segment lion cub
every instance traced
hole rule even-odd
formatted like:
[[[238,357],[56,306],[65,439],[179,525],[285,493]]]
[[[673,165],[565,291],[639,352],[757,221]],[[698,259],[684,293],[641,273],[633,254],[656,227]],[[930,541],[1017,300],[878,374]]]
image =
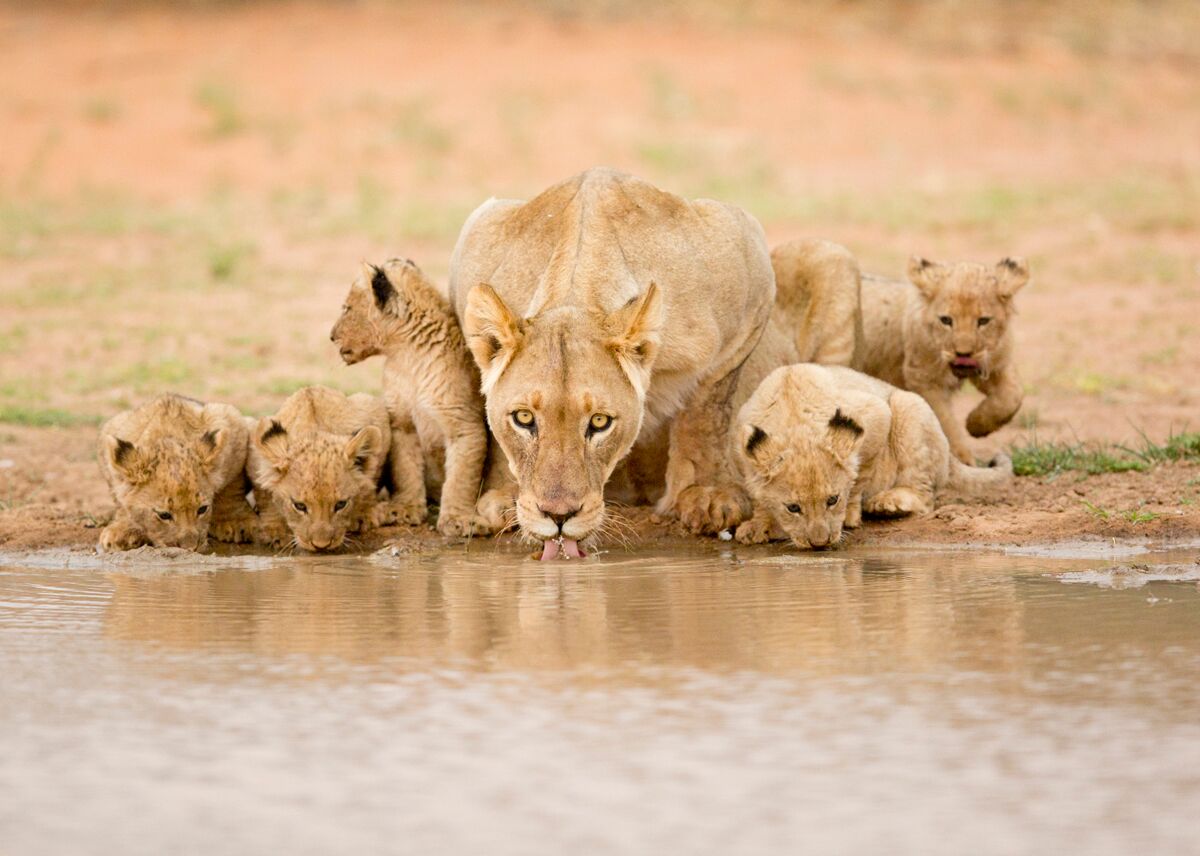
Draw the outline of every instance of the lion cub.
[[[389,424],[386,410],[381,400],[365,394],[348,396],[323,386],[302,388],[289,397],[275,415],[261,418],[252,430],[248,458],[248,468],[261,521],[259,539],[276,547],[291,540],[307,551],[335,550],[343,544],[348,533],[372,528],[383,510],[376,510],[376,495],[389,446]]]
[[[948,443],[930,406],[919,396],[847,368],[800,364],[774,370],[740,410],[732,435],[733,455],[755,504],[754,517],[737,527],[736,538],[743,543],[757,543],[776,538],[790,538],[796,546],[822,548],[839,543],[843,527],[858,527],[863,514],[892,517],[931,512],[936,491],[944,486],[975,492],[1002,483],[1012,476],[1011,462],[1002,457],[989,469],[966,466],[950,455]]]
[[[393,482],[405,522],[418,523],[426,518],[426,457],[444,448],[445,476],[441,491],[437,530],[446,535],[489,534],[499,524],[477,515],[476,506],[489,446],[478,376],[453,309],[429,279],[412,261],[393,259],[381,266],[364,265],[360,277],[353,282],[330,336],[348,365],[378,354],[384,354],[384,394],[391,425]]]
[[[933,409],[956,457],[967,464],[974,461],[967,432],[974,437],[986,436],[1009,422],[1021,406],[1023,392],[1012,358],[1013,345],[1010,318],[1014,314],[1013,297],[1029,280],[1029,270],[1023,259],[1005,258],[993,267],[977,263],[941,264],[914,256],[908,264],[909,284],[866,275],[861,283],[865,349],[852,365],[864,372],[921,395]],[[953,415],[950,395],[968,378],[986,396],[966,418],[966,432]]]
[[[176,395],[163,395],[107,421],[100,430],[98,459],[118,509],[111,523],[102,530],[98,544],[101,551],[129,550],[144,545],[201,550],[210,533],[219,540],[242,541],[253,531],[254,514],[246,501],[245,469],[248,432],[241,415],[231,405],[207,404]]]

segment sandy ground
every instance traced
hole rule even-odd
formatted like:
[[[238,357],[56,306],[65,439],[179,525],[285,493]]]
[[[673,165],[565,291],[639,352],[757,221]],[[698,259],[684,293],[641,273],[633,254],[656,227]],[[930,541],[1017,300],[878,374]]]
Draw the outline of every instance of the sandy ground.
[[[527,196],[567,174],[600,163],[628,169],[684,194],[717,196],[742,203],[762,220],[772,241],[813,234],[846,243],[870,270],[898,275],[913,251],[936,258],[1029,257],[1035,280],[1019,297],[1018,354],[1029,396],[1015,424],[981,445],[981,452],[1036,437],[1130,443],[1200,424],[1200,335],[1200,28],[1189,6],[1113,3],[1083,19],[956,12],[937,15],[845,13],[823,5],[744,21],[709,3],[690,15],[571,14],[554,5],[345,4],[139,5],[120,13],[88,6],[0,5],[0,533],[0,547],[88,546],[110,509],[91,447],[99,419],[168,388],[263,414],[304,383],[324,382],[352,391],[377,387],[378,364],[344,368],[326,338],[358,260],[406,254],[443,277],[456,230],[471,207],[489,196]],[[947,500],[931,519],[872,525],[854,537],[861,542],[1016,543],[1088,536],[1187,539],[1200,535],[1198,467],[1178,463],[1146,473],[1022,480],[1000,500]],[[633,511],[645,538],[670,534]]]

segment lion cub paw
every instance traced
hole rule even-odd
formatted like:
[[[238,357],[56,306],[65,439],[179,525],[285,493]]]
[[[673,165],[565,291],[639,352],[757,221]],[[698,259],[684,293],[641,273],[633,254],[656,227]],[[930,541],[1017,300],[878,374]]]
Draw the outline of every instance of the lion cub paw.
[[[922,513],[928,510],[927,505],[921,496],[910,488],[902,487],[896,487],[882,492],[863,501],[863,511],[876,516],[889,517],[900,517]]]
[[[758,544],[770,542],[772,525],[770,520],[759,517],[754,517],[738,525],[734,536],[738,542],[744,544]]]
[[[466,537],[471,535],[484,536],[492,534],[493,529],[483,517],[470,512],[462,512],[456,513],[443,510],[439,515],[436,526],[438,533],[448,537]]]
[[[492,489],[483,493],[476,505],[476,520],[488,528],[489,532],[498,532],[510,527],[515,523],[515,497],[511,490],[497,489]]]
[[[141,530],[128,523],[118,521],[114,521],[104,528],[101,533],[98,544],[98,550],[103,553],[130,550],[150,543]]]
[[[372,513],[372,521],[375,526],[406,525],[418,525],[425,522],[427,514],[426,504],[405,503],[395,500],[376,503]]]
[[[694,485],[681,492],[675,508],[681,521],[692,533],[715,534],[737,525],[749,515],[749,498],[742,489],[732,486],[698,486]]]
[[[254,540],[257,520],[252,514],[214,521],[210,528],[209,535],[212,540],[227,543],[248,543]]]

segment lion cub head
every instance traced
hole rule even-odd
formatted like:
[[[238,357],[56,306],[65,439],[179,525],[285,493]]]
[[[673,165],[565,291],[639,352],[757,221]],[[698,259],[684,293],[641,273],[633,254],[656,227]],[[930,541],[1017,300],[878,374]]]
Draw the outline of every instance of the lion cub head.
[[[605,518],[604,487],[617,463],[627,454],[640,432],[651,365],[659,346],[663,299],[653,283],[644,293],[608,315],[572,308],[550,309],[531,318],[518,318],[489,285],[476,285],[469,294],[463,324],[469,347],[481,372],[489,426],[503,450],[518,484],[517,519],[524,533],[545,541],[548,552],[553,539],[563,539],[568,556],[579,554],[578,542],[601,529]]]
[[[920,330],[927,346],[938,353],[944,365],[958,378],[987,377],[1003,356],[999,353],[1008,333],[1009,319],[1014,312],[1013,297],[1029,280],[1029,271],[1024,259],[1005,258],[992,268],[980,263],[962,262],[948,265],[913,256],[909,263],[908,276],[921,297]]]
[[[383,447],[380,429],[370,424],[348,436],[317,430],[292,433],[273,417],[265,417],[258,422],[252,437],[252,454],[256,485],[268,491],[300,547],[309,551],[333,550],[341,546],[363,512],[363,497],[373,495]]]
[[[164,396],[142,413],[133,413],[146,421],[134,435],[121,436],[122,426],[106,427],[100,438],[100,456],[115,498],[153,546],[201,549],[207,540],[215,494],[224,487],[228,475],[222,472],[226,451],[233,452],[232,445],[241,444],[241,461],[245,461],[245,432],[198,403]]]
[[[817,366],[802,365],[780,368],[767,377],[740,411],[731,436],[732,454],[757,508],[766,512],[797,547],[819,549],[837,545],[841,540],[850,495],[859,474],[861,449],[865,430],[856,411],[861,408],[876,409],[887,406],[863,393],[848,391],[833,394]]]
[[[331,330],[330,340],[336,345],[343,360],[350,366],[380,353],[394,337],[408,314],[409,302],[414,289],[424,289],[427,295],[437,295],[436,287],[411,260],[391,259],[382,266],[364,264],[359,276],[354,280],[344,301],[341,314]]]

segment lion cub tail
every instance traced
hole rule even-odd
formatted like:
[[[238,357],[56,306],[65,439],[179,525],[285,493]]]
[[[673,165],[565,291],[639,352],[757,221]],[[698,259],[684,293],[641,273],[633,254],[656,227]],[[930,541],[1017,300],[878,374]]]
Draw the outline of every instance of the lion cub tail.
[[[982,494],[1010,481],[1014,475],[1012,460],[1007,454],[1000,452],[984,467],[977,467],[964,464],[952,455],[950,461],[949,486],[960,491],[973,494]]]

